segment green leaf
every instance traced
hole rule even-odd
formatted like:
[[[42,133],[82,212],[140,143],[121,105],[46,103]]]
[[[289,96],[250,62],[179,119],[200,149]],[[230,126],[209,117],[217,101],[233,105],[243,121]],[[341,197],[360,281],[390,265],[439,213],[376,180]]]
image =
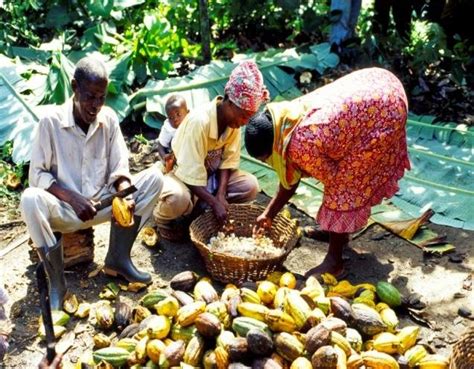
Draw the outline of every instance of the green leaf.
[[[114,9],[119,10],[123,10],[127,8],[139,5],[145,3],[145,0],[115,0],[114,3]]]
[[[113,59],[107,63],[107,68],[109,75],[109,82],[108,91],[114,94],[119,93],[122,89],[123,84],[131,84],[129,77],[130,72],[131,54],[130,52],[123,55],[118,59]]]
[[[45,94],[43,102],[48,103],[61,104],[65,102],[72,94],[71,80],[73,75],[75,66],[67,57],[60,52],[54,52],[52,57],[50,69],[47,79],[47,90]]]
[[[49,51],[41,50],[31,47],[26,48],[24,47],[19,47],[13,46],[7,48],[7,55],[12,58],[19,57],[26,60],[31,61],[38,62],[36,63],[46,64],[51,56],[51,54]]]
[[[153,113],[146,112],[144,115],[143,120],[145,124],[152,128],[159,129],[163,126],[163,123],[165,119],[165,117],[161,116],[161,119],[157,117],[157,115]]]
[[[16,72],[17,66],[9,59],[0,54],[0,146],[2,146],[8,141],[13,141],[13,153],[12,158],[15,163],[20,163],[29,161],[30,152],[29,148],[34,135],[38,119],[38,112],[32,109],[29,104],[18,92],[25,88],[24,81]]]
[[[164,116],[164,104],[170,95],[176,93],[182,94],[187,101],[190,107],[198,106],[211,100],[216,96],[223,93],[225,85],[228,80],[230,74],[240,60],[255,59],[264,77],[265,83],[272,98],[293,98],[299,96],[294,77],[285,70],[297,70],[317,69],[322,70],[329,68],[330,52],[328,45],[324,44],[311,54],[298,53],[294,48],[282,51],[273,49],[264,52],[239,55],[234,59],[234,63],[222,61],[213,61],[209,64],[201,67],[186,76],[157,81],[149,80],[145,87],[131,96],[132,104],[137,108],[144,106],[142,100],[146,97],[146,112],[158,112]]]
[[[400,182],[400,192],[391,200],[394,204],[413,216],[418,216],[428,207],[432,208],[436,213],[431,219],[434,223],[442,224],[465,229],[474,230],[474,220],[472,216],[474,212],[474,128],[463,125],[437,122],[433,116],[418,116],[410,115],[407,127],[407,141],[412,169],[404,177]]]
[[[322,43],[320,44],[311,46],[310,48],[311,52],[315,55],[317,59],[317,63],[315,69],[322,75],[326,69],[336,67],[339,63],[339,58],[336,53],[331,53],[330,48],[330,43]]]
[[[63,5],[53,5],[49,10],[46,16],[45,26],[49,28],[59,28],[70,23],[72,19],[67,7]]]
[[[98,16],[103,17],[105,18],[109,16],[113,8],[114,4],[114,0],[87,0],[86,5],[88,10],[92,16]]]
[[[81,39],[81,46],[83,49],[96,50],[100,50],[100,49],[105,41],[110,40],[110,35],[116,34],[116,29],[113,23],[101,22],[95,26],[88,28],[84,33]]]
[[[149,81],[144,89],[140,90],[131,97],[136,105],[138,98],[146,97],[146,108],[148,112],[158,112],[163,115],[165,115],[164,105],[167,99],[171,94],[178,93],[182,95],[187,101],[190,107],[195,107],[210,101],[218,95],[223,94],[224,88],[230,74],[236,65],[235,63],[220,61],[214,61],[209,64],[199,68],[193,72],[186,76],[173,78],[161,81]],[[295,84],[294,78],[273,64],[260,64],[260,68],[264,77],[266,85],[269,90],[271,95],[276,96],[292,88]]]
[[[106,99],[106,105],[112,108],[116,112],[120,122],[131,113],[131,108],[129,104],[128,97],[125,93],[121,92],[121,93],[113,95],[114,94],[109,94]]]

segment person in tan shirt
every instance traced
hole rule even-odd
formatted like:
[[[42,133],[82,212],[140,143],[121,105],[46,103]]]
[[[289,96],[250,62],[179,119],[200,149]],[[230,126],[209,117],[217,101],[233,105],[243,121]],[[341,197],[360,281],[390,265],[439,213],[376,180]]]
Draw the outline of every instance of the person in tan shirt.
[[[40,120],[37,133],[32,148],[29,176],[30,187],[25,190],[21,199],[22,216],[46,270],[50,289],[50,302],[53,310],[61,309],[66,290],[66,283],[63,271],[63,252],[60,240],[56,239],[54,232],[69,233],[111,220],[111,207],[97,211],[93,205],[99,201],[134,184],[139,190],[127,198],[130,207],[134,208],[134,224],[130,227],[121,227],[112,219],[109,248],[105,261],[104,272],[114,276],[119,275],[131,282],[151,283],[151,275],[137,270],[130,258],[130,252],[139,230],[150,216],[163,184],[162,175],[157,167],[151,167],[131,177],[128,165],[128,151],[115,113],[109,108],[104,106],[108,82],[106,70],[101,62],[91,57],[85,57],[78,62],[72,81],[73,97],[60,106],[53,106],[45,117]]]
[[[256,177],[239,169],[241,139],[239,130],[259,108],[260,104],[268,99],[268,92],[263,83],[263,78],[256,64],[251,61],[244,61],[233,70],[225,88],[225,97],[219,96],[205,106],[192,110],[178,128],[172,143],[172,148],[177,161],[174,170],[165,177],[163,190],[154,211],[155,222],[161,227],[173,227],[173,221],[181,217],[191,214],[198,200],[202,207],[208,206],[212,209],[219,222],[225,221],[229,202],[246,202],[255,199],[259,187]]]

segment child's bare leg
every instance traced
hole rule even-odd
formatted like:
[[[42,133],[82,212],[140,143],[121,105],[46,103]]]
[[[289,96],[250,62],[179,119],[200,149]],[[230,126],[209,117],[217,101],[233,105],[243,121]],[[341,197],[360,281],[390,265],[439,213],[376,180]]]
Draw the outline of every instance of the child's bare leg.
[[[330,238],[328,252],[325,257],[322,263],[314,268],[310,269],[304,276],[308,277],[312,275],[317,275],[328,272],[336,276],[340,276],[344,271],[343,260],[342,256],[344,247],[348,244],[349,240],[349,233],[338,233],[330,232]]]

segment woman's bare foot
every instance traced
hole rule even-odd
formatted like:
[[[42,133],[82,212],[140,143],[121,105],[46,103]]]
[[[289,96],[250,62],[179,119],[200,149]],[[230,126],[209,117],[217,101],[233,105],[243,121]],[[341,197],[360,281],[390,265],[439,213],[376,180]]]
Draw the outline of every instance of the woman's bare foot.
[[[346,247],[349,241],[349,233],[337,233],[331,232],[329,245],[328,252],[324,259],[322,263],[316,267],[309,270],[305,275],[307,277],[314,275],[319,275],[323,273],[330,273],[336,277],[337,279],[342,278],[345,274],[342,256],[344,247]]]
[[[320,275],[324,273],[329,273],[333,275],[338,279],[343,278],[346,272],[343,263],[335,260],[328,256],[327,256],[321,264],[311,269],[306,272],[305,277],[307,278],[311,276],[315,276]]]
[[[307,226],[303,228],[304,236],[313,239],[324,242],[329,242],[330,236],[330,232],[321,229],[318,224],[311,226]]]

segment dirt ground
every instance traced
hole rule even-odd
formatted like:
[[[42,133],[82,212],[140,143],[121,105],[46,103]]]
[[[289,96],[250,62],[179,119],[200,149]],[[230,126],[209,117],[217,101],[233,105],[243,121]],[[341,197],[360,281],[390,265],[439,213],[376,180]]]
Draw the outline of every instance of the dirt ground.
[[[373,226],[352,242],[345,254],[346,266],[350,273],[347,278],[352,282],[375,282],[379,280],[390,280],[406,298],[411,297],[412,303],[418,293],[422,303],[417,308],[426,307],[410,315],[407,310],[399,310],[402,325],[421,323],[423,341],[439,353],[449,354],[451,345],[472,321],[459,316],[458,308],[474,310],[474,297],[469,283],[473,273],[474,259],[472,248],[474,233],[430,224],[431,228],[438,232],[447,234],[448,240],[456,246],[456,253],[440,257],[425,257],[420,249],[393,235],[377,225]],[[29,258],[29,246],[25,243],[0,259],[1,278],[10,296],[6,311],[12,323],[12,332],[9,339],[10,349],[0,368],[31,368],[36,366],[45,352],[44,344],[37,338],[39,302],[34,275],[34,267]],[[148,290],[165,286],[174,274],[186,270],[193,270],[203,276],[206,272],[198,252],[191,242],[176,244],[161,240],[155,248],[148,248],[136,240],[132,253],[133,259],[137,266],[153,274],[153,284]],[[95,226],[95,258],[93,264],[77,266],[66,272],[67,282],[71,291],[82,301],[95,302],[102,288],[113,279],[102,274],[89,278],[88,274],[102,263],[107,249],[109,234],[109,224]],[[284,264],[285,269],[301,274],[321,261],[325,254],[327,244],[303,237],[297,247],[292,251]],[[92,336],[95,328],[84,319],[71,318],[66,328],[76,334],[74,345],[66,354],[65,359],[75,363],[84,351],[92,349]],[[9,245],[11,241],[25,235],[26,227],[20,224],[12,227],[0,227],[0,251]],[[291,207],[294,218],[299,218],[302,225],[311,224],[313,219]],[[131,301],[136,301],[146,292],[139,293],[121,292],[122,296]],[[263,204],[268,201],[268,197],[262,194],[257,201]]]

